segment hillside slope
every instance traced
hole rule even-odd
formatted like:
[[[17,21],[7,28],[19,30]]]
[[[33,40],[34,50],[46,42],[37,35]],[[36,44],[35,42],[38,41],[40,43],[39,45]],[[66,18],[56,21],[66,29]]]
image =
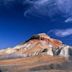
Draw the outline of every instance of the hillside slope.
[[[72,56],[71,58],[72,54],[72,47],[64,44],[60,41],[56,39],[54,39],[50,37],[46,34],[45,33],[41,33],[39,34],[33,35],[31,38],[24,42],[12,48],[8,48],[0,50],[0,70],[4,72],[32,72],[36,71],[38,72],[43,71],[43,72],[54,69],[55,70],[66,70],[64,69],[71,70],[72,68],[71,68],[72,66]]]

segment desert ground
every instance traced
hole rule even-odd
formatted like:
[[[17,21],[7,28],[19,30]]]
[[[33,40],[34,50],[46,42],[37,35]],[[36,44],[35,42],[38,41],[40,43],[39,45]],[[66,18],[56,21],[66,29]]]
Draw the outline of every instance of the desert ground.
[[[44,55],[40,55],[38,56],[30,57],[26,58],[22,58],[12,59],[8,59],[0,60],[0,72],[72,72],[71,70],[71,66],[68,66],[71,64],[67,65],[67,61],[64,57],[60,57],[54,56],[55,57],[51,56]]]

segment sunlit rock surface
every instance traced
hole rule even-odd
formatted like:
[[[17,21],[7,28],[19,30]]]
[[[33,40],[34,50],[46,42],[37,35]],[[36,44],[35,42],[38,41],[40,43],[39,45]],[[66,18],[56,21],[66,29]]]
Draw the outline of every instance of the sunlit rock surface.
[[[0,70],[3,72],[25,72],[23,71],[28,72],[35,72],[33,71],[42,72],[46,72],[52,70],[56,72],[56,70],[58,70],[57,72],[62,72],[62,70],[64,70],[63,72],[66,71],[64,72],[68,71],[68,72],[70,71],[71,72],[72,68],[72,47],[67,45],[63,44],[63,42],[59,40],[51,38],[51,37],[44,33],[39,33],[41,34],[36,34],[34,35],[30,38],[24,42],[19,44],[12,48],[8,48],[0,50]]]
[[[20,44],[12,48],[8,48],[4,50],[5,49],[1,50],[0,51],[1,58],[3,55],[3,57],[7,55],[9,59],[9,56],[11,59],[11,55],[13,59],[13,56],[14,56],[14,58],[17,56],[17,58],[20,57],[31,57],[37,55],[43,54],[44,53],[51,56],[57,56],[70,57],[69,49],[71,49],[71,47],[67,45],[65,45],[59,40],[51,38],[51,37],[44,33],[39,33],[41,34],[36,34],[34,35],[29,39],[23,43]],[[15,55],[15,57],[14,55],[14,53]]]

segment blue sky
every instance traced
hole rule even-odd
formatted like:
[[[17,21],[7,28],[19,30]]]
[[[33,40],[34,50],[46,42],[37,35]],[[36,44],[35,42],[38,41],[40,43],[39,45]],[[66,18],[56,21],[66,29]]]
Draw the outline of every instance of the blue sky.
[[[52,10],[50,10],[52,6],[49,6],[48,10],[46,10],[46,6],[43,5],[44,2],[45,4],[45,2],[41,0],[42,1],[38,0],[40,1],[35,3],[33,0],[33,2],[31,1],[32,2],[29,1],[25,2],[25,4],[20,3],[16,3],[16,1],[12,6],[10,2],[10,5],[1,5],[0,8],[0,48],[3,48],[12,47],[24,41],[30,37],[31,37],[32,34],[35,34],[44,32],[48,34],[50,36],[57,39],[61,40],[66,44],[72,45],[72,25],[71,14],[69,14],[70,12],[68,14],[67,8],[65,13],[64,13],[60,11],[55,8],[52,8]],[[47,11],[51,11],[48,13],[47,15]],[[35,7],[35,6],[39,6],[40,7]],[[55,11],[54,12],[54,13],[51,12]],[[47,1],[49,0],[44,0]],[[4,4],[6,4],[5,2]],[[27,3],[27,6],[26,4]],[[43,10],[45,11],[42,11]]]

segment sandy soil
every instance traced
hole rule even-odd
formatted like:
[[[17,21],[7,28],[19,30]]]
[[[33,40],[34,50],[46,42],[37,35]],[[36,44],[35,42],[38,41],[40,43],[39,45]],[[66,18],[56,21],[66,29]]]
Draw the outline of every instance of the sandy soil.
[[[25,58],[12,59],[0,60],[0,69],[1,71],[0,72],[67,72],[65,70],[61,70],[62,66],[61,68],[61,64],[66,62],[66,59],[62,57],[53,56],[55,57],[52,56],[44,55],[39,55],[37,56]],[[57,69],[59,70],[56,70]],[[69,71],[68,70],[68,72],[69,72]]]

